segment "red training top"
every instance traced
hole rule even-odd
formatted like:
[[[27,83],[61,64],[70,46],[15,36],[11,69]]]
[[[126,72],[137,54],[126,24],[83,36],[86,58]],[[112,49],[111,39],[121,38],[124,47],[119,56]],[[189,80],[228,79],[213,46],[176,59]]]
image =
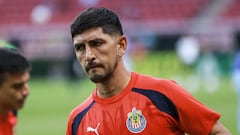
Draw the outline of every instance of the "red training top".
[[[73,110],[70,115],[67,128],[66,135],[131,135],[135,134],[142,135],[184,135],[184,133],[196,135],[208,135],[216,121],[220,118],[220,114],[217,113],[208,108],[198,101],[179,85],[173,81],[164,79],[160,79],[142,75],[133,72],[131,75],[131,80],[124,90],[119,94],[110,98],[101,98],[97,96],[96,88],[87,100]]]
[[[13,135],[14,131],[13,130],[17,122],[17,118],[15,113],[14,115],[14,112],[9,112],[7,117],[4,117],[0,115],[0,135]]]

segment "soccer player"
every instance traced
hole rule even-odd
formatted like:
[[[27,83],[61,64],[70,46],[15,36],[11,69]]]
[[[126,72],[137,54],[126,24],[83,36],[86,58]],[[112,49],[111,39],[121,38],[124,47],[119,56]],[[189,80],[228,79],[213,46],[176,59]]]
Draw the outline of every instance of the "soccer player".
[[[220,114],[208,108],[198,101],[183,88],[175,82],[171,80],[156,78],[134,72],[129,72],[124,65],[122,58],[127,48],[127,39],[123,33],[121,24],[117,15],[111,10],[104,8],[88,8],[82,12],[75,19],[71,25],[71,32],[76,55],[80,63],[90,80],[96,84],[96,87],[88,98],[81,104],[71,111],[69,118],[66,135],[132,135],[136,134],[143,135],[184,135],[185,133],[193,135],[230,135],[230,132],[219,122]]]
[[[14,133],[14,127],[16,126],[17,120],[17,111],[23,107],[26,99],[29,94],[28,80],[30,79],[30,65],[26,58],[24,57],[20,54],[15,51],[7,49],[1,48],[0,46],[0,135],[13,135]]]
[[[235,88],[236,88],[238,101],[237,108],[237,129],[238,135],[240,135],[240,45],[238,48],[237,46],[237,51],[234,57],[233,64],[233,70],[232,75]]]

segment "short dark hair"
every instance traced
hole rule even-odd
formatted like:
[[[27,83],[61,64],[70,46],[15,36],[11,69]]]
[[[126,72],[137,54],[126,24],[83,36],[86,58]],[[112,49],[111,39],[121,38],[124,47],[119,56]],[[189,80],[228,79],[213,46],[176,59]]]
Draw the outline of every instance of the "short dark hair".
[[[101,27],[104,33],[111,35],[118,34],[123,35],[123,32],[121,23],[117,15],[117,14],[110,10],[105,8],[89,8],[83,11],[76,17],[71,25],[71,31],[72,39],[75,35],[80,34],[89,29],[94,28]]]
[[[30,70],[31,66],[27,59],[22,55],[15,50],[14,50],[3,48],[0,47],[0,85],[4,82],[5,78],[5,74],[8,73],[13,74],[17,73],[21,73],[27,70]]]

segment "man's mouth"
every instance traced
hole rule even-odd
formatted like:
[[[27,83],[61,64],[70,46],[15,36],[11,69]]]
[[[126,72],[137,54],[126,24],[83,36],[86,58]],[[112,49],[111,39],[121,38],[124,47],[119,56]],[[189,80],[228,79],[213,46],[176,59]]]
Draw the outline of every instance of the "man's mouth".
[[[19,100],[18,102],[20,105],[24,105],[25,101],[25,99],[21,99],[23,100]]]
[[[96,68],[100,68],[103,67],[103,66],[99,64],[94,64],[96,65],[88,65],[86,68],[87,73],[90,69]]]

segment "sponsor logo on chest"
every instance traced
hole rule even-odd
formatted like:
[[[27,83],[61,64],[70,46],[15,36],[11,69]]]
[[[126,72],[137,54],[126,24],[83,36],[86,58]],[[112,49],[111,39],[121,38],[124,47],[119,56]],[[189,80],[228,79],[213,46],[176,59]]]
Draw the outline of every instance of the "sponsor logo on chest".
[[[133,133],[138,133],[142,132],[145,128],[147,123],[146,119],[142,113],[142,111],[140,110],[138,110],[134,107],[133,107],[131,112],[128,113],[128,117],[126,121],[126,125],[128,130]]]
[[[98,123],[96,127],[96,128],[91,127],[87,127],[87,132],[93,132],[97,135],[99,135],[98,130],[99,125],[100,127],[100,123]]]

